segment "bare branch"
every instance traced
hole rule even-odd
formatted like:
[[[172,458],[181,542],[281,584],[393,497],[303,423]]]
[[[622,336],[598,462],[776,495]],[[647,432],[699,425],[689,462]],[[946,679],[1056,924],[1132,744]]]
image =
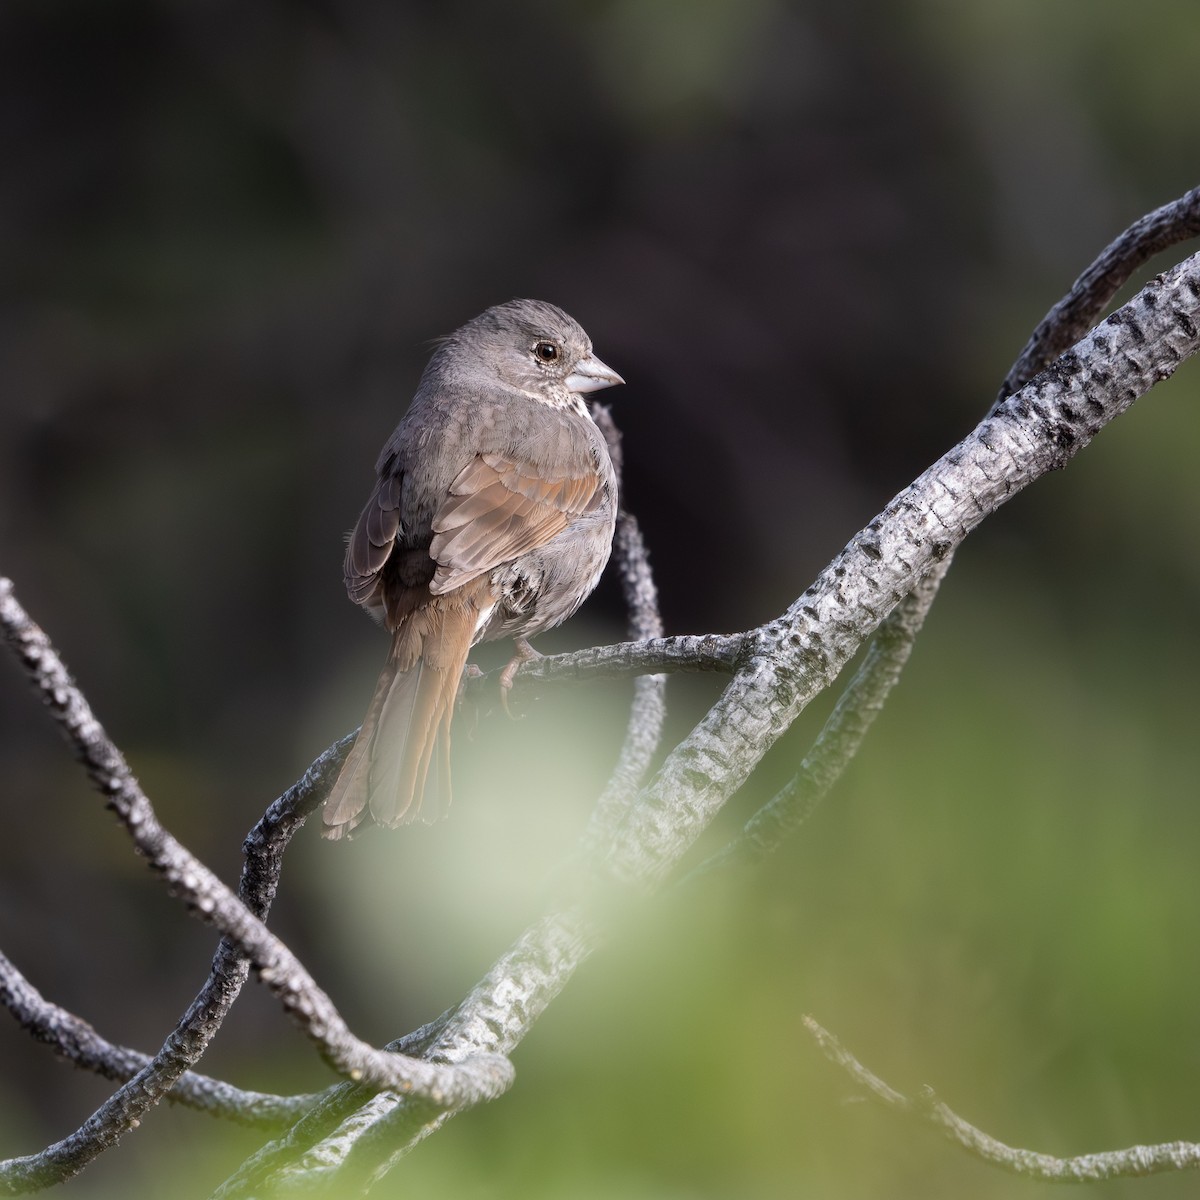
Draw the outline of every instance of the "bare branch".
[[[785,614],[750,634],[720,639],[661,639],[659,626],[633,632],[652,643],[549,659],[521,673],[531,681],[654,671],[639,681],[628,735],[605,819],[594,823],[597,848],[613,837],[600,875],[631,894],[653,890],[774,741],[905,596],[925,580],[926,596],[905,602],[920,620],[954,547],[993,510],[1046,471],[1063,466],[1098,430],[1196,350],[1200,270],[1194,257],[1155,281],[1031,384],[998,405],[977,430],[892,501]],[[0,625],[95,782],[144,854],[199,916],[222,929],[237,992],[248,959],[333,1064],[354,1079],[395,1090],[370,1099],[307,1154],[308,1171],[337,1172],[344,1164],[363,1181],[382,1176],[399,1156],[459,1108],[500,1094],[512,1074],[503,1058],[604,935],[593,902],[565,903],[528,931],[457,1010],[424,1031],[416,1058],[375,1050],[356,1039],[296,959],[228,889],[159,826],[148,801],[45,640],[0,579]],[[805,778],[756,818],[744,841],[751,856],[765,852],[799,819],[848,761],[900,669],[915,631],[909,631],[852,686],[851,698],[805,764]],[[733,671],[733,678],[715,707],[674,752],[632,809],[627,800],[653,756],[661,726],[661,672],[678,667]],[[1188,214],[1174,211],[1174,225],[1162,222],[1112,256],[1107,269],[1077,284],[1077,303],[1092,306],[1138,252],[1174,241]],[[262,855],[263,874],[242,877],[269,905],[289,832],[246,847]],[[49,1161],[45,1155],[3,1164],[0,1186],[38,1186]],[[358,1105],[360,1089],[345,1087],[300,1126],[329,1130],[329,1113]],[[628,522],[627,591],[645,566],[654,623],[653,590],[636,526]],[[298,826],[322,794],[313,789],[278,810],[279,830]],[[1038,350],[1027,346],[1027,365],[1059,340],[1077,308],[1048,319]],[[78,1136],[97,1145],[133,1124],[125,1106],[107,1128],[85,1126]],[[638,694],[650,699],[651,737],[638,724]],[[307,1166],[302,1158],[274,1178],[300,1179]],[[153,1078],[151,1089],[169,1087],[183,1066]],[[181,1026],[195,1032],[204,1018],[190,1010]]]
[[[1063,467],[1105,425],[1200,348],[1200,256],[1194,256],[1158,278],[1000,408],[900,494],[854,539],[785,614],[758,631],[756,646],[712,709],[669,757],[622,829],[609,864],[616,877],[640,886],[658,882],[811,699],[833,680],[862,642],[917,583],[991,513],[1047,471]]]
[[[595,680],[679,672],[710,672],[730,674],[735,670],[739,657],[752,639],[752,634],[679,635],[624,642],[531,659],[520,666],[514,677],[514,688],[565,682],[576,683]],[[465,686],[472,692],[495,687],[496,670],[467,680]]]
[[[581,840],[582,853],[586,856],[593,854],[599,846],[606,845],[631,804],[658,749],[666,716],[666,676],[655,674],[636,678],[626,734],[616,765],[593,811]],[[628,631],[630,638],[650,640],[661,638],[662,631],[657,592],[640,528],[632,514],[620,513],[614,550],[629,614]]]
[[[142,1066],[78,1131],[41,1152],[0,1169],[0,1184],[9,1176],[15,1191],[48,1185],[76,1173],[136,1124],[147,1109],[159,1101],[203,1054],[239,993],[248,973],[248,961],[228,938],[222,938],[207,980],[159,1052]],[[353,739],[353,734],[323,752],[296,783],[271,805],[248,836],[244,844],[245,857],[238,893],[256,915],[264,918],[274,897],[284,848],[327,789]],[[272,1098],[265,1107],[251,1095],[245,1103],[228,1092],[224,1093],[229,1117],[251,1122],[267,1118],[276,1103],[288,1103],[282,1098]],[[56,1039],[56,1048],[70,1056],[70,1046]],[[68,1031],[59,1024],[56,1032],[63,1037]]]
[[[952,552],[882,624],[872,640],[862,667],[846,690],[796,776],[746,826],[739,838],[694,870],[696,877],[715,867],[763,857],[806,820],[853,759],[869,727],[905,665],[913,644],[953,558]],[[1135,222],[1105,249],[1074,284],[1070,292],[1045,315],[1009,371],[989,416],[1006,397],[1027,383],[1090,326],[1137,267],[1162,250],[1200,234],[1200,191],[1200,187]]]
[[[1075,282],[1070,291],[1043,318],[1009,371],[1000,389],[996,406],[1028,382],[1074,342],[1094,323],[1112,298],[1137,268],[1161,251],[1200,235],[1200,191],[1199,187],[1139,219],[1109,244]]]
[[[899,603],[942,564],[964,538],[1004,502],[1046,472],[1063,466],[1108,422],[1200,348],[1200,255],[1159,277],[1037,379],[1016,394],[894,500],[857,536],[785,614],[756,631],[752,648],[741,656],[732,680],[709,714],[670,755],[617,830],[601,873],[626,896],[653,891],[783,731]],[[589,906],[567,906],[532,927],[464,1004],[462,1028],[452,1015],[436,1046],[509,1051],[572,971],[602,942],[604,925]],[[265,1179],[270,1187],[307,1187],[351,1176],[362,1186],[380,1177],[445,1117],[430,1119],[419,1103],[383,1092],[307,1153],[250,1178],[237,1176],[222,1194],[243,1196]],[[533,992],[511,981],[530,969],[541,968],[541,978]],[[487,1014],[480,1022],[466,1019],[475,1010]]]
[[[739,840],[697,869],[699,873],[723,863],[764,855],[806,819],[853,758],[873,718],[896,681],[953,556],[950,550],[935,574],[923,581],[920,597],[908,601],[882,624],[859,672],[797,775],[747,826]],[[1106,248],[1076,282],[1069,293],[1047,313],[1007,375],[991,415],[1006,397],[1024,384],[1087,329],[1136,268],[1160,251],[1200,234],[1200,191],[1200,187],[1135,222]],[[735,670],[753,635],[743,634],[715,638],[671,638],[648,644],[607,647],[547,658],[525,665],[517,676],[518,683],[599,677],[650,670]]]
[[[161,827],[149,802],[114,744],[110,741],[46,637],[17,602],[10,581],[0,578],[0,629],[88,773],[139,849],[195,914],[221,930],[239,954],[229,953],[223,965],[232,971],[234,988],[241,986],[239,955],[248,958],[262,979],[314,1041],[325,1060],[342,1074],[371,1085],[419,1093],[433,1105],[452,1107],[499,1095],[512,1081],[512,1067],[506,1060],[491,1055],[455,1065],[433,1064],[376,1049],[354,1037],[331,1002],[291,952],[216,876]],[[77,1133],[38,1154],[0,1163],[0,1185],[20,1190],[46,1186],[74,1173],[134,1125],[146,1109],[157,1102],[189,1064],[184,1053],[174,1053],[175,1035],[219,1024],[224,1012],[214,1018],[194,1003],[164,1048],[165,1068],[143,1071],[114,1095]],[[312,768],[325,775],[337,748],[331,748]],[[281,802],[273,818],[283,827],[291,820]],[[254,884],[274,892],[269,869]],[[267,835],[263,853],[269,858],[275,842]],[[221,950],[212,974],[220,974]]]
[[[719,867],[760,862],[806,821],[832,788],[857,753],[870,728],[900,676],[951,560],[948,556],[927,575],[882,624],[872,640],[862,664],[841,697],[794,778],[747,822],[740,835],[690,873],[689,881]]]
[[[34,1038],[48,1045],[74,1065],[93,1071],[113,1081],[127,1081],[152,1064],[149,1056],[106,1040],[86,1021],[45,999],[5,955],[0,954],[0,1001]],[[166,1099],[248,1125],[276,1130],[292,1123],[312,1107],[317,1095],[281,1096],[242,1090],[222,1081],[189,1071],[180,1076],[173,1090],[167,1093]]]
[[[425,1054],[455,1061],[473,1053],[513,1049],[601,938],[600,927],[577,906],[553,912],[525,932],[453,1012],[401,1042],[408,1053],[418,1035],[425,1038]],[[283,1139],[260,1150],[214,1194],[223,1197],[249,1194],[269,1178],[274,1189],[286,1179],[302,1181],[305,1188],[321,1178],[336,1178],[343,1188],[350,1172],[365,1182],[373,1175],[386,1173],[394,1157],[405,1152],[442,1124],[445,1118],[416,1101],[385,1093],[370,1097],[360,1089],[342,1087]],[[663,676],[641,676],[636,681],[627,732],[616,767],[582,838],[582,860],[608,843],[643,778],[657,748],[665,713]],[[636,519],[625,512],[620,515],[614,554],[625,592],[631,637],[653,637],[661,633],[656,588]]]
[[[314,1140],[292,1135],[265,1148],[216,1191],[214,1197],[238,1197],[285,1190],[293,1184],[305,1191],[335,1182],[348,1195],[357,1186],[363,1191],[427,1136],[436,1131],[455,1111],[433,1111],[424,1099],[385,1091],[371,1096],[360,1090],[341,1090],[301,1123]],[[428,1058],[453,1060],[486,1052],[511,1053],[579,967],[603,941],[604,927],[595,915],[579,904],[561,907],[530,927],[496,963],[456,1009],[426,1028]]]
[[[1200,1144],[1180,1141],[1148,1145],[1136,1145],[1123,1149],[1063,1158],[1005,1145],[956,1114],[928,1087],[912,1098],[900,1093],[868,1069],[810,1015],[803,1016],[803,1024],[827,1058],[846,1072],[867,1095],[888,1107],[920,1118],[976,1157],[1011,1172],[1046,1182],[1063,1183],[1095,1182],[1200,1168]]]

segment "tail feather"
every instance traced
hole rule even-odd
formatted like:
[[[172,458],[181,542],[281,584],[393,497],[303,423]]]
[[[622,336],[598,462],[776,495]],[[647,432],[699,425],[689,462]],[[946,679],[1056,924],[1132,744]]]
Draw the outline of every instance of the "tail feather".
[[[441,716],[430,735],[420,820],[431,823],[445,816],[451,801],[450,770],[450,729],[462,666],[455,672],[445,672],[443,678],[443,693],[438,702]]]
[[[373,745],[380,711],[395,679],[395,670],[390,660],[380,676],[370,705],[359,732],[325,801],[323,816],[323,836],[333,841],[350,836],[366,818],[368,813],[369,778]]]
[[[444,596],[425,596],[400,617],[394,631],[392,648],[361,729],[325,804],[323,834],[332,840],[350,836],[367,817],[379,825],[394,826],[419,818],[429,823],[444,815],[451,799],[449,742],[455,699],[480,612],[478,588],[468,586]]]
[[[434,669],[422,658],[408,671],[396,674],[384,702],[372,748],[368,782],[370,815],[377,824],[389,827],[417,816],[416,812],[409,813],[414,801],[422,797],[427,766],[433,743],[432,732],[441,716],[439,708],[443,672]]]

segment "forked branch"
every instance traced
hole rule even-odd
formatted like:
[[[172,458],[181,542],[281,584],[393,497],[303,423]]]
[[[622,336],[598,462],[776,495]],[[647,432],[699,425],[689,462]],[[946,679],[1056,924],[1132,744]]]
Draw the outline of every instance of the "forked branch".
[[[192,912],[225,934],[212,974],[220,990],[236,992],[244,978],[245,958],[317,1045],[324,1059],[344,1075],[376,1086],[420,1093],[431,1105],[453,1107],[497,1095],[511,1083],[512,1066],[497,1056],[484,1056],[459,1065],[436,1064],[377,1049],[353,1036],[333,1005],[288,948],[266,929],[259,917],[160,825],[151,805],[116,746],[111,742],[45,635],[18,603],[9,580],[0,579],[0,633],[21,663],[85,769],[137,847]],[[76,1133],[39,1153],[0,1164],[0,1187],[20,1192],[50,1185],[74,1173],[134,1126],[146,1109],[159,1101],[195,1059],[188,1044],[194,1038],[201,1052],[225,1015],[203,1011],[215,998],[203,991],[159,1055],[113,1096]],[[324,754],[310,770],[320,778],[321,792],[310,782],[304,793],[317,804],[335,762],[346,751],[341,743]],[[274,888],[271,867],[262,864],[243,878],[248,896],[263,888],[267,904]],[[267,825],[297,823],[286,797],[267,813]],[[267,832],[261,845],[268,858],[277,844]]]
[[[325,1058],[351,1081],[324,1095],[282,1141],[264,1148],[221,1191],[229,1195],[347,1180],[365,1189],[450,1114],[500,1094],[512,1078],[507,1056],[605,935],[604,900],[632,901],[661,885],[723,804],[813,697],[833,682],[854,653],[879,629],[874,648],[792,785],[760,812],[720,861],[759,857],[799,823],[845,768],[896,678],[955,547],[991,513],[1039,476],[1066,464],[1098,431],[1200,347],[1200,257],[1167,271],[1052,364],[1068,333],[1075,338],[1144,255],[1195,231],[1200,193],[1193,193],[1133,227],[1043,323],[981,426],[890,502],[786,612],[756,630],[724,637],[662,638],[648,562],[635,522],[623,518],[616,553],[631,613],[630,643],[529,663],[517,676],[529,684],[619,674],[638,674],[629,728],[618,765],[584,837],[572,888],[525,932],[455,1010],[383,1052],[358,1041],[294,955],[261,923],[275,892],[287,840],[321,800],[350,740],[332,746],[270,810],[250,837],[237,896],[161,827],[147,799],[43,634],[18,604],[9,583],[0,579],[0,628],[81,761],[138,848],[193,911],[224,934],[209,982],[162,1050],[76,1134],[40,1154],[0,1164],[0,1190],[29,1190],[67,1176],[112,1142],[184,1076],[218,1028],[251,966],[313,1038]],[[720,699],[643,787],[661,735],[663,675],[673,669],[714,669],[730,676]]]
[[[669,756],[593,860],[596,877],[630,896],[654,890],[670,873],[709,821],[813,696],[829,684],[860,645],[903,600],[939,571],[958,544],[992,512],[1042,474],[1062,466],[1102,428],[1200,347],[1200,259],[1191,258],[1157,279],[1036,379],[1004,402],[970,435],[896,498],[846,548],[785,614],[750,634],[740,647],[730,684],[706,717]],[[366,1189],[433,1128],[417,1103],[383,1093],[366,1101],[331,1132],[303,1150],[293,1141],[275,1145],[227,1183],[220,1195],[248,1195],[260,1188],[306,1188],[335,1179]],[[508,1050],[581,961],[602,942],[604,926],[579,906],[566,905],[535,925],[479,986],[489,1020],[457,1029],[458,1042],[448,1043],[449,1023],[436,1045]],[[870,670],[883,672],[862,688],[868,709],[878,702],[911,644],[911,629]],[[502,992],[496,985],[538,958],[552,967],[530,991],[519,985],[512,1006],[491,1007]],[[796,822],[769,808],[750,835],[771,842],[765,828],[786,829]],[[847,759],[810,762],[811,773],[823,789]],[[848,710],[838,733],[855,746],[866,726]],[[898,623],[918,621],[932,593],[914,599]]]

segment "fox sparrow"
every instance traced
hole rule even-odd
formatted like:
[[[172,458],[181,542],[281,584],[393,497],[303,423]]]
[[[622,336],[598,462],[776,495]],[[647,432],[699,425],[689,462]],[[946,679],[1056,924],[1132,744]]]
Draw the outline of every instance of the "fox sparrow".
[[[507,687],[519,663],[534,654],[526,639],[569,618],[595,586],[610,555],[616,515],[616,481],[608,450],[582,396],[624,381],[594,355],[586,332],[562,310],[543,301],[515,300],[489,309],[440,342],[423,375],[412,404],[379,456],[375,488],[348,542],[344,577],[349,596],[378,619],[391,634],[391,648],[360,731],[325,804],[323,833],[331,839],[347,836],[368,819],[385,827],[443,816],[450,799],[449,731],[457,691],[470,647],[478,641],[515,637],[516,655],[501,676]]]

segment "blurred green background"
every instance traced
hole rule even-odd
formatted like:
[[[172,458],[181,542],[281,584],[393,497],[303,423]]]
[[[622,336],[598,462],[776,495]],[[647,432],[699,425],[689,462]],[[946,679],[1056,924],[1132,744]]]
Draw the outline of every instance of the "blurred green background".
[[[627,497],[653,548],[668,632],[743,629],[776,614],[889,498],[976,422],[1033,325],[1104,243],[1135,217],[1200,182],[1196,13],[1176,0],[979,3],[482,3],[9,0],[0,9],[0,566],[56,642],[173,832],[231,881],[247,827],[320,750],[360,720],[384,645],[341,592],[341,541],[368,493],[375,454],[411,395],[431,339],[513,294],[552,299],[578,317],[629,385],[611,396],[627,447]],[[960,553],[901,686],[836,795],[773,863],[658,904],[581,973],[517,1052],[517,1088],[424,1144],[378,1193],[481,1198],[1039,1197],[1049,1190],[982,1167],[928,1132],[861,1102],[809,1044],[798,1017],[809,1010],[897,1088],[929,1083],[962,1114],[1008,1142],[1060,1154],[1200,1135],[1197,927],[1197,534],[1200,367],[1190,363],[1073,463],[1002,510]],[[456,735],[456,802],[447,823],[331,846],[306,829],[291,852],[273,919],[363,1036],[384,1042],[454,1003],[537,910],[614,757],[628,688],[616,684],[529,703],[517,724],[485,710]],[[153,1050],[199,985],[216,939],[163,894],[82,779],[14,668],[0,666],[0,779],[4,779],[0,944],[40,989],[115,1039]],[[165,1107],[65,1191],[79,1197],[206,1194],[258,1138]],[[57,1062],[10,1023],[0,1023],[0,1154],[28,1153],[76,1127],[109,1088]],[[316,1089],[330,1077],[260,989],[251,986],[203,1066],[251,1088]],[[713,847],[794,771],[827,705],[776,747],[705,847]],[[611,581],[545,649],[620,637],[620,600]],[[1195,1177],[1079,1188],[1087,1198],[1195,1196]],[[672,680],[674,736],[706,709],[719,680]]]

